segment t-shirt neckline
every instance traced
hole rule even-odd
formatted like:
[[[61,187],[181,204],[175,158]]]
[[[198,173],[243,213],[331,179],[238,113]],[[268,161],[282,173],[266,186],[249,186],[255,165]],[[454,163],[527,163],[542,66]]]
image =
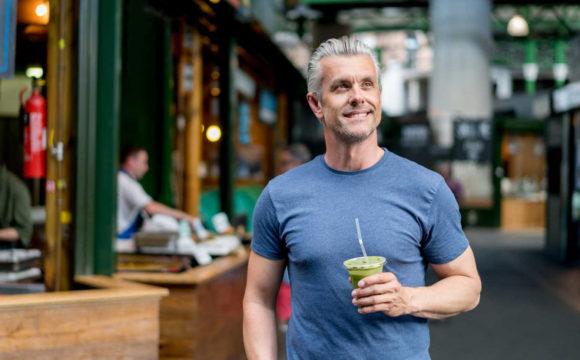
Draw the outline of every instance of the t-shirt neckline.
[[[366,173],[374,170],[375,169],[380,167],[386,160],[388,156],[389,152],[385,147],[381,147],[384,151],[384,152],[380,159],[376,163],[369,167],[364,169],[353,171],[348,171],[338,170],[331,167],[327,164],[324,158],[324,154],[318,156],[319,161],[322,163],[323,167],[333,173],[341,175],[357,175]]]

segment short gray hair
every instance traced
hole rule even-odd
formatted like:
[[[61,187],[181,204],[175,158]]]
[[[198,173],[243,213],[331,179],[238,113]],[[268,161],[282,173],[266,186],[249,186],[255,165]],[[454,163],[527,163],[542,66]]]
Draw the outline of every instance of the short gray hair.
[[[378,79],[379,90],[381,89],[380,72],[379,64],[374,51],[361,41],[351,36],[344,36],[339,39],[333,38],[327,40],[319,45],[319,46],[313,53],[308,64],[307,75],[307,80],[308,92],[316,93],[319,97],[321,90],[322,82],[320,62],[324,57],[331,56],[347,56],[366,55],[370,56],[375,66]]]

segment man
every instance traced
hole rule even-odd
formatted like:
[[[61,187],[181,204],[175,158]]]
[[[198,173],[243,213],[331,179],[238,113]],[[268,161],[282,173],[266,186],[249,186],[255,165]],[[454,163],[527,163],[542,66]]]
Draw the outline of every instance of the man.
[[[472,251],[461,229],[457,204],[441,176],[379,147],[376,132],[381,113],[379,71],[373,52],[359,41],[347,37],[325,41],[314,53],[308,67],[308,104],[323,126],[327,153],[272,180],[262,193],[254,213],[254,231],[244,303],[244,342],[249,359],[273,359],[276,355],[274,301],[284,266],[288,262],[292,291],[292,312],[287,335],[288,359],[429,359],[429,336],[427,319],[448,317],[474,308],[478,304],[481,285]],[[384,256],[387,260],[384,272],[360,280],[358,289],[352,290],[342,261],[361,254],[356,237],[355,218],[359,218],[363,240],[369,255]],[[441,280],[430,286],[425,286],[425,268],[428,263]]]
[[[184,219],[192,222],[195,218],[181,211],[166,206],[153,200],[145,191],[138,181],[145,175],[148,170],[148,156],[147,152],[144,148],[136,147],[129,147],[123,150],[121,157],[121,169],[118,175],[118,205],[117,220],[118,238],[123,239],[130,238],[133,233],[139,228],[140,214],[143,210],[150,215],[161,214],[169,216],[178,219]]]
[[[463,187],[460,181],[453,176],[452,169],[450,162],[441,162],[435,165],[435,169],[443,178],[453,194],[458,204],[462,203],[464,194]]]
[[[0,164],[0,248],[11,248],[17,245],[26,247],[30,242],[33,227],[31,215],[31,202],[28,190],[22,181],[2,164]]]

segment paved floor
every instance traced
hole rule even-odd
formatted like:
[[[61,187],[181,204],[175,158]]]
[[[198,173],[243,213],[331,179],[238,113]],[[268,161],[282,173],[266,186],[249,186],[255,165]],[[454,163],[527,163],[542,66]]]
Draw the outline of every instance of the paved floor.
[[[476,310],[448,320],[431,322],[431,354],[433,359],[527,359],[580,359],[580,265],[566,267],[546,259],[542,253],[543,233],[505,233],[495,230],[471,230],[467,232],[475,252],[484,288],[480,304]]]

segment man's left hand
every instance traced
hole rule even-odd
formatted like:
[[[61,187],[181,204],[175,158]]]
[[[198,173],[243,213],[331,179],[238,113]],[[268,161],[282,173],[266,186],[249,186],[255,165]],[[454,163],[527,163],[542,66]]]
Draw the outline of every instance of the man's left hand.
[[[412,304],[412,297],[414,289],[402,286],[395,275],[390,272],[385,272],[373,275],[365,278],[359,282],[359,288],[352,291],[353,304],[358,307],[359,313],[366,314],[376,312],[382,312],[386,315],[392,317],[413,313],[415,310]]]

